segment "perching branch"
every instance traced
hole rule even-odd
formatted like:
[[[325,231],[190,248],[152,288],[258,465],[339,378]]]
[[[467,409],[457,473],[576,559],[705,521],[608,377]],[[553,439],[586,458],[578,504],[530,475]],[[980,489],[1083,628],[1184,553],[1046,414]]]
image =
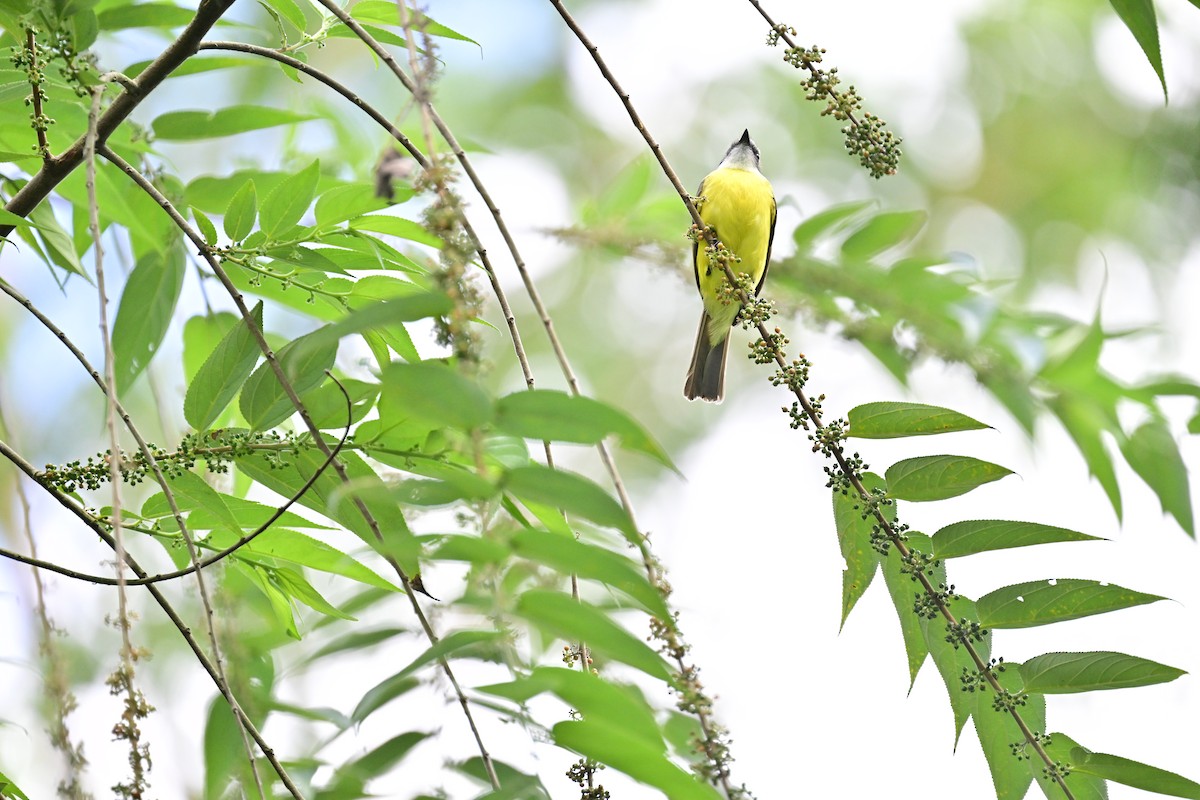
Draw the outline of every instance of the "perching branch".
[[[833,429],[821,423],[821,412],[810,400],[802,386],[807,376],[807,363],[803,360],[789,364],[782,349],[785,338],[780,330],[768,331],[764,321],[760,319],[752,324],[758,330],[764,358],[779,366],[780,381],[793,391],[802,413],[794,416],[812,423],[814,450],[820,450],[833,458],[841,475],[870,509],[880,527],[902,558],[910,561],[913,553],[905,544],[901,535],[876,502],[871,504],[871,495],[862,483],[858,470],[851,466],[840,445],[840,427]],[[755,306],[755,300],[748,288],[733,272],[728,259],[720,259],[715,254],[723,249],[712,230],[704,224],[694,203],[631,102],[629,95],[621,87],[594,45],[559,0],[550,0],[568,26],[591,55],[601,73],[622,102],[634,126],[641,134],[691,215],[699,235],[703,237],[714,254],[714,260],[720,265],[744,310]],[[1074,795],[1039,740],[1014,706],[1007,709],[1024,736],[1046,766],[1049,774],[1062,790],[1067,800],[1074,800]],[[922,570],[913,573],[950,627],[960,625],[945,601]],[[992,689],[1000,696],[1004,691],[989,665],[965,636],[961,642]]]

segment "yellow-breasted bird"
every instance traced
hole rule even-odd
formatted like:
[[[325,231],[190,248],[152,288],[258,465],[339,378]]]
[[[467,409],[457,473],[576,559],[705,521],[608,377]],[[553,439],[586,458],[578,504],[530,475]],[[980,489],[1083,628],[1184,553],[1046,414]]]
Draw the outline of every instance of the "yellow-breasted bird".
[[[702,221],[715,231],[716,238],[741,260],[730,265],[734,273],[748,273],[755,286],[755,295],[761,290],[767,272],[776,219],[776,205],[771,185],[759,170],[759,151],[746,130],[729,148],[720,164],[702,180],[696,195],[703,198],[699,211]],[[704,306],[692,360],[684,390],[686,398],[717,402],[723,398],[725,364],[731,328],[741,307],[737,301],[722,303],[722,287],[727,283],[723,269],[709,260],[699,240],[693,247],[693,261],[697,284]]]

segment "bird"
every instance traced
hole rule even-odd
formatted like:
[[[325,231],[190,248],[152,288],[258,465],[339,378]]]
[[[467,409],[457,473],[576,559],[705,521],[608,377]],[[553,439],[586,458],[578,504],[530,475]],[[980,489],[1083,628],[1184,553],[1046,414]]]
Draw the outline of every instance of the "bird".
[[[747,129],[728,149],[719,165],[703,179],[696,194],[701,219],[740,261],[729,264],[734,273],[748,273],[755,287],[755,296],[761,291],[767,273],[776,220],[776,204],[771,184],[760,170],[760,154]],[[724,373],[731,329],[741,308],[740,302],[727,302],[722,290],[727,281],[720,264],[711,263],[698,237],[692,252],[696,283],[703,302],[703,309],[691,364],[684,388],[685,398],[720,402],[724,394]]]

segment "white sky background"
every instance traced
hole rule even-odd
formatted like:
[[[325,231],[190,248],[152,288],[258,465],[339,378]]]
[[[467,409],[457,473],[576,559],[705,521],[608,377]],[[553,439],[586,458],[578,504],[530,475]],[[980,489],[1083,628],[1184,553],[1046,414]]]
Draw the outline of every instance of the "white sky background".
[[[668,478],[636,501],[639,518],[669,569],[683,626],[708,690],[718,696],[717,717],[733,731],[734,776],[764,800],[796,797],[987,798],[991,780],[969,724],[953,756],[953,722],[942,683],[928,662],[909,696],[906,663],[897,625],[880,577],[839,633],[841,564],[820,461],[784,423],[781,392],[766,386],[754,367],[733,359],[722,407],[679,404],[709,434],[687,452],[673,454],[687,481]],[[1122,527],[1071,443],[1055,424],[1041,424],[1033,447],[1010,417],[964,373],[928,364],[904,391],[855,345],[797,329],[792,336],[815,363],[812,386],[835,414],[872,399],[903,399],[947,405],[989,423],[997,430],[897,442],[863,442],[859,448],[876,470],[909,456],[955,451],[1005,464],[1019,474],[952,501],[902,505],[902,519],[927,534],[964,517],[1028,519],[1077,529],[1114,540],[1007,551],[950,562],[951,582],[975,598],[1001,585],[1042,578],[1087,577],[1172,597],[1168,602],[1039,629],[998,633],[992,651],[1014,662],[1051,650],[1120,650],[1199,673],[1200,550],[1162,514],[1152,493],[1118,463],[1126,511]],[[934,151],[959,164],[971,162],[973,112],[956,109],[945,76],[965,66],[955,24],[985,4],[915,1],[904,4],[772,2],[768,10],[829,50],[830,61],[905,138],[905,157],[930,164]],[[667,0],[590,6],[578,16],[659,140],[679,149],[678,134],[699,110],[688,106],[689,90],[752,59],[777,60],[762,44],[766,27],[748,6],[735,0]],[[1191,674],[1165,686],[1049,698],[1049,725],[1095,750],[1123,755],[1200,778],[1195,765],[1200,690]],[[1081,319],[1090,315],[1107,272],[1104,317],[1112,326],[1158,319],[1173,333],[1171,349],[1154,351],[1156,371],[1175,368],[1193,375],[1200,352],[1200,326],[1192,307],[1200,292],[1200,246],[1194,249],[1164,312],[1142,271],[1121,248],[1098,244],[1079,291],[1048,294],[1038,300]],[[525,70],[560,33],[556,15],[540,0],[433,0],[430,16],[477,39],[484,49],[448,45],[442,50],[449,72]],[[534,232],[570,218],[563,191],[546,165],[497,153],[478,165],[537,272],[565,259],[565,250]],[[195,706],[172,719],[150,717],[156,763],[154,783],[164,797],[177,790],[173,771],[194,775],[190,752],[172,752],[173,728],[201,724],[198,713],[212,690],[194,663],[179,658],[175,684],[150,690],[196,697]],[[1177,102],[1197,91],[1195,60],[1200,14],[1183,0],[1159,3],[1168,81]],[[1120,90],[1151,108],[1161,102],[1157,82],[1135,44],[1114,19],[1104,30],[1106,74]],[[97,793],[125,774],[122,751],[102,743],[115,716],[102,694],[82,698],[76,733],[85,730]],[[637,136],[582,49],[569,59],[572,79],[606,129],[636,152]],[[304,689],[347,711],[366,687],[404,662],[362,664],[363,673]],[[699,309],[692,287],[658,277],[646,282],[647,304]],[[1114,346],[1107,368],[1124,378],[1147,371],[1145,344]],[[662,362],[678,364],[678,372],[651,378],[657,386],[681,382],[694,333],[690,320]],[[791,175],[770,174],[780,195],[792,193],[808,213],[830,202]],[[37,691],[31,674],[0,663],[0,717],[10,704],[5,687],[21,693]],[[557,798],[574,795],[561,775],[567,759],[541,751],[544,780]],[[62,578],[53,591],[74,596],[88,615],[108,591],[74,587]],[[33,742],[45,738],[33,722],[26,751],[19,736],[0,731],[9,753],[47,757]],[[454,706],[430,705],[447,737],[463,726]],[[615,780],[604,773],[620,800],[655,796],[652,791]],[[945,108],[961,136],[929,128],[929,110]],[[488,722],[489,744],[503,753],[514,731]],[[26,611],[0,587],[0,616],[15,619]],[[760,118],[728,122],[731,132],[773,124],[766,108]],[[24,786],[32,797],[51,796],[54,778],[47,776]],[[1200,448],[1192,437],[1180,443],[1189,464],[1200,467]],[[781,214],[779,239],[788,243],[798,212]],[[477,226],[492,253],[503,250],[485,219]],[[988,255],[1004,260],[1003,242],[992,252],[964,243],[988,267]],[[1112,784],[1113,800],[1148,795]],[[0,660],[29,658],[4,642]],[[366,746],[373,732],[367,727],[345,752]],[[864,180],[854,198],[870,199],[875,183]],[[692,55],[673,51],[689,42],[707,43]],[[90,322],[76,319],[83,340]]]

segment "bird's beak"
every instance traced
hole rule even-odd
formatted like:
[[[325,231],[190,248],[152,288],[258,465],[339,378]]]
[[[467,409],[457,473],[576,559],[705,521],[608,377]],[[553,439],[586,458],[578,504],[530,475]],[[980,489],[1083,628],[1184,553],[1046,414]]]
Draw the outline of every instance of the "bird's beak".
[[[742,145],[748,145],[752,142],[747,128],[743,133],[738,143]]]

